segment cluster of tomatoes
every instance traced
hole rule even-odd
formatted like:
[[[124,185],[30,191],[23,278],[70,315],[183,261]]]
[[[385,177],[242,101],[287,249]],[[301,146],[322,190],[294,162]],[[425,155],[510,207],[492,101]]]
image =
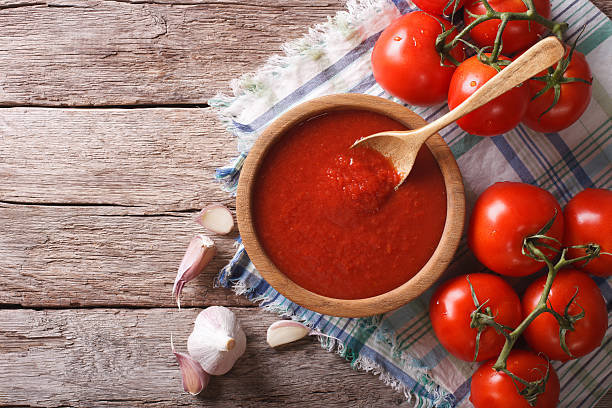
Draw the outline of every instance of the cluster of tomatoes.
[[[445,11],[461,8],[465,0],[456,0],[457,4],[447,4],[447,0],[413,0],[423,10],[409,13],[392,22],[383,32],[376,43],[372,55],[372,67],[375,79],[386,91],[412,105],[427,106],[447,101],[450,109],[456,107],[496,74],[498,69],[503,69],[504,61],[512,61],[511,56],[518,56],[541,38],[546,28],[533,21],[522,20],[510,21],[504,27],[500,27],[500,19],[492,19],[478,23],[471,28],[468,33],[472,43],[485,51],[466,59],[464,47],[468,42],[463,38],[445,54],[440,51],[440,35],[444,32],[442,45],[451,43],[458,33],[457,28],[440,15]],[[591,99],[591,85],[592,78],[589,66],[583,54],[567,46],[567,51],[560,70],[548,69],[520,86],[516,87],[457,121],[458,125],[467,132],[475,135],[490,136],[508,132],[521,122],[539,132],[557,132],[570,126],[584,113]],[[527,8],[523,0],[489,0],[488,4],[497,12],[526,12]],[[467,26],[478,16],[487,12],[482,0],[467,0],[464,10],[464,22]],[[550,0],[533,0],[537,14],[548,20],[551,12]],[[497,39],[502,53],[496,59],[501,62],[497,67],[482,60],[490,56]],[[502,30],[501,37],[497,38],[498,28]]]
[[[600,276],[612,276],[612,191],[603,189],[587,189],[572,197],[563,211],[552,194],[538,187],[523,183],[501,182],[493,185],[483,192],[477,201],[470,219],[468,234],[469,246],[480,262],[495,273],[511,277],[521,277],[538,272],[545,264],[525,254],[525,241],[531,237],[551,265],[560,258],[555,267],[566,264],[570,266],[533,280],[520,299],[515,291],[502,277],[489,273],[476,273],[456,277],[442,284],[435,292],[430,303],[430,316],[436,336],[449,353],[463,360],[484,362],[472,376],[470,399],[476,408],[554,407],[558,403],[560,387],[557,375],[547,360],[565,361],[586,355],[600,346],[607,329],[607,314],[606,305],[600,290],[588,273]],[[503,350],[509,333],[529,321],[525,320],[537,307],[548,279],[553,279],[549,294],[544,301],[546,309],[523,328],[522,336],[531,350]],[[493,367],[505,352],[506,368],[515,378]],[[494,320],[495,324],[474,327],[475,314],[479,312],[479,317]],[[527,383],[543,385],[532,395],[524,391]],[[587,254],[593,243],[599,246],[599,256],[589,258]],[[574,262],[570,260],[582,258],[588,259]]]

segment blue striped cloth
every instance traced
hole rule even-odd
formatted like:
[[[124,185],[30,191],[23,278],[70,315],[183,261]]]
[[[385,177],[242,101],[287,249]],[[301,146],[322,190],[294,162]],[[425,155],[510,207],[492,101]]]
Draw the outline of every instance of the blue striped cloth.
[[[570,23],[567,39],[575,38],[585,23],[586,29],[576,48],[586,55],[593,71],[593,97],[590,106],[580,120],[568,129],[558,133],[540,134],[521,125],[505,135],[483,138],[467,134],[454,125],[440,132],[456,157],[464,178],[469,211],[478,194],[495,182],[505,180],[522,181],[547,189],[564,205],[574,194],[588,187],[612,188],[612,22],[588,0],[552,0],[552,18]],[[381,31],[396,17],[416,8],[406,0],[352,0],[347,3],[347,10],[308,31],[304,37],[286,44],[285,55],[273,57],[255,73],[243,76],[232,83],[234,95],[230,97],[220,95],[210,100],[210,105],[217,109],[222,120],[237,138],[240,156],[228,166],[218,170],[216,175],[227,191],[235,191],[242,164],[253,142],[268,124],[285,111],[306,100],[326,94],[350,92],[371,94],[391,98],[374,81],[369,60],[372,48]],[[477,365],[457,360],[445,351],[434,336],[427,313],[427,305],[433,289],[398,310],[370,318],[352,319],[322,315],[303,308],[283,297],[262,279],[238,241],[238,249],[232,260],[219,274],[218,283],[248,297],[264,308],[299,320],[329,336],[320,339],[324,347],[341,355],[354,367],[379,375],[384,382],[401,391],[418,407],[467,407],[471,375]],[[609,328],[601,348],[582,358],[565,364],[554,363],[562,384],[561,407],[592,407],[612,385],[612,328]],[[445,276],[485,270],[468,251],[464,238]],[[446,104],[428,108],[411,108],[428,121],[447,113]],[[610,308],[612,301],[612,279],[595,278]]]

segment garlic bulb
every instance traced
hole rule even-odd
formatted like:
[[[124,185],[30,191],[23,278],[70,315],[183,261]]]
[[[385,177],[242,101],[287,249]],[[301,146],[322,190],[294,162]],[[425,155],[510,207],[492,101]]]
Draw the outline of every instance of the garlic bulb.
[[[279,320],[270,325],[267,331],[267,342],[270,347],[275,347],[293,342],[303,338],[311,333],[311,329],[304,325],[298,322],[290,320]]]
[[[190,355],[199,362],[204,371],[212,375],[221,375],[227,373],[232,367],[237,359],[246,351],[246,336],[233,312],[223,306],[211,306],[201,312],[196,318],[193,331],[188,339],[187,347]]]
[[[214,256],[216,252],[215,244],[211,239],[203,235],[196,235],[192,239],[180,264],[173,288],[173,295],[177,298],[177,303],[180,309],[180,295],[185,284],[199,275]]]

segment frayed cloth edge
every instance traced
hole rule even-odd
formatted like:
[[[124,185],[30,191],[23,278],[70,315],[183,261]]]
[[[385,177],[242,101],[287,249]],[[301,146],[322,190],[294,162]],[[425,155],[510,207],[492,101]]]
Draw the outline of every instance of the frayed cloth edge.
[[[432,385],[430,379],[420,383],[427,393],[436,397],[433,399],[420,395],[405,385],[386,370],[379,364],[364,356],[351,357],[349,350],[342,340],[332,337],[324,335],[316,335],[322,348],[329,352],[334,352],[344,359],[348,361],[353,369],[367,372],[379,377],[382,382],[397,392],[402,393],[408,402],[419,403],[422,408],[453,408],[452,395],[441,391],[439,385]],[[231,284],[230,289],[237,295],[244,295],[251,301],[259,306],[262,310],[274,313],[301,323],[312,329],[316,329],[310,323],[307,318],[297,316],[287,307],[278,305],[269,295],[253,295],[253,289],[242,279],[236,280],[228,280]],[[395,341],[381,330],[376,336],[384,336],[386,341],[392,345],[392,353],[396,350]],[[428,373],[414,366],[414,375],[424,380],[423,376],[428,377]],[[380,330],[378,324],[369,324],[371,330]]]

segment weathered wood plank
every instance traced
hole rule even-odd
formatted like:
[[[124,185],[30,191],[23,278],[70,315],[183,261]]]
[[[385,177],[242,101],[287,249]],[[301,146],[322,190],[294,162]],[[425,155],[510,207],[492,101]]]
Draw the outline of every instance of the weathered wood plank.
[[[218,91],[228,92],[228,81],[243,73],[252,71],[272,54],[280,52],[280,46],[284,41],[301,36],[309,26],[321,21],[343,7],[343,0],[289,1],[280,4],[273,0],[260,0],[249,2],[190,0],[130,0],[101,1],[93,0],[61,0],[39,1],[1,0],[0,5],[0,64],[3,68],[0,74],[0,106],[29,105],[62,106],[88,105],[165,104],[203,104]],[[594,0],[595,4],[610,16],[612,12],[612,0]]]
[[[0,305],[15,304],[30,307],[128,306],[137,307],[173,306],[172,287],[178,266],[189,241],[194,234],[206,232],[191,219],[192,213],[161,214],[144,216],[133,214],[121,207],[30,206],[0,204]],[[227,237],[213,236],[218,248],[217,255],[200,276],[185,287],[182,298],[182,305],[252,305],[243,297],[234,296],[229,290],[213,287],[213,281],[221,267],[231,259],[234,251],[233,244],[236,232]]]
[[[79,203],[133,206],[132,212],[138,214],[154,212],[194,210],[214,201],[233,202],[213,179],[214,170],[237,154],[235,141],[219,124],[210,109],[77,109],[12,108],[0,110],[0,201],[36,203]]]
[[[608,393],[599,401],[595,407],[596,408],[608,408],[612,407],[612,391],[608,391]]]
[[[174,309],[129,310],[93,309],[89,310],[0,310],[0,406],[86,407],[91,406],[138,406],[275,407],[387,407],[400,405],[404,397],[387,387],[374,376],[351,370],[346,362],[335,355],[322,350],[315,339],[306,339],[278,350],[270,349],[265,342],[266,329],[277,317],[256,309],[235,309],[248,338],[247,352],[227,375],[213,378],[208,389],[197,398],[182,392],[180,374],[169,344],[171,333],[179,350],[185,350],[186,339],[192,328],[192,323],[199,310],[185,308],[180,312]]]
[[[236,2],[219,0],[155,1],[131,1],[63,0],[37,1],[3,0],[0,5],[0,106],[29,105],[71,106],[79,105],[172,104],[203,104],[220,89],[226,91],[229,80],[253,69],[279,50],[284,41],[301,36],[309,26],[342,8],[342,0],[287,1],[263,0]]]
[[[612,18],[612,0],[591,0],[593,4],[594,4],[608,16],[608,17]],[[610,404],[607,406],[612,406],[612,398],[610,400]]]

